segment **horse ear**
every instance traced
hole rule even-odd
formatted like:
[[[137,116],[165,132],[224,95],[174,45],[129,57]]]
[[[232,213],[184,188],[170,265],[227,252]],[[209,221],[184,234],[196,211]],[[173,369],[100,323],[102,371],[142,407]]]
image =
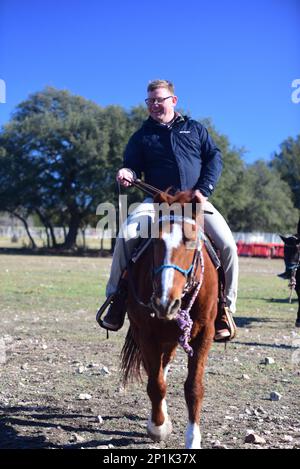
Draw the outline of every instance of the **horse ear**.
[[[290,238],[293,244],[296,246],[299,244],[299,235],[297,234],[295,235],[294,235]]]
[[[162,192],[159,193],[154,196],[154,202],[158,203],[162,203],[167,202],[167,197],[166,193]]]
[[[283,242],[289,246],[296,246],[298,244],[299,240],[298,236],[297,235],[287,236],[289,237],[285,236],[279,235],[283,241]]]

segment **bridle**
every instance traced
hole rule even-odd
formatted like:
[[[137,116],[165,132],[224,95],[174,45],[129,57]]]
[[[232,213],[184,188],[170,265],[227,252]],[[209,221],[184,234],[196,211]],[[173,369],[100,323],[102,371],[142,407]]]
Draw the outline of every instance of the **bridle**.
[[[185,298],[187,294],[192,294],[185,309],[180,309],[177,314],[176,321],[182,332],[181,336],[179,338],[179,343],[189,356],[193,356],[193,349],[189,344],[193,322],[190,316],[190,311],[197,297],[203,282],[204,274],[204,261],[202,249],[202,232],[198,229],[197,238],[197,242],[194,251],[193,261],[188,269],[184,269],[176,264],[162,264],[156,268],[153,268],[152,279],[152,297],[150,301],[156,296],[155,288],[154,277],[165,269],[173,269],[181,273],[186,278],[186,282],[182,292],[181,299]],[[192,218],[177,216],[171,217],[160,217],[158,222],[167,221],[178,221],[182,223],[186,222],[196,226],[196,221]],[[197,279],[197,273],[199,269],[200,271],[199,277]]]
[[[199,246],[202,247],[202,237],[199,237],[198,241],[198,245],[195,250],[193,261],[188,270],[186,270],[176,265],[162,265],[157,269],[152,268],[152,290],[154,295],[154,276],[161,270],[167,268],[173,268],[186,276],[187,282],[183,290],[183,296],[187,293],[191,291],[192,288],[196,287],[198,283],[195,277],[200,260],[200,256],[201,248],[199,251]],[[152,310],[151,298],[148,303],[144,303],[138,296],[134,285],[129,256],[127,250],[125,239],[123,237],[123,245],[127,267],[128,279],[135,301],[141,306]],[[137,178],[132,181],[125,180],[152,197],[158,194],[165,192]],[[180,217],[177,215],[172,215],[168,216],[164,216],[160,217],[159,222],[170,221],[180,221],[187,220],[194,225],[196,225],[196,221],[194,219],[186,217]],[[119,213],[122,214],[121,201],[120,197],[121,193],[121,186],[119,181],[117,184],[118,188],[119,202]],[[208,210],[203,213],[212,214]],[[149,314],[154,317],[154,312]],[[123,221],[121,218],[121,222],[123,225]]]
[[[198,230],[197,242],[192,263],[188,269],[184,269],[175,264],[161,264],[157,269],[152,268],[152,295],[148,303],[144,303],[137,295],[133,279],[130,260],[127,251],[125,239],[123,237],[124,247],[124,251],[127,267],[128,281],[134,298],[137,304],[147,309],[151,309],[150,316],[155,317],[153,310],[152,299],[155,292],[154,277],[164,269],[172,268],[183,274],[187,280],[182,293],[182,298],[188,294],[193,293],[186,308],[179,311],[176,320],[178,325],[183,334],[178,339],[180,344],[189,356],[193,356],[193,350],[189,344],[191,336],[191,331],[193,323],[190,317],[189,313],[196,299],[202,285],[204,274],[204,262],[202,248],[202,232]],[[130,183],[152,196],[164,192],[137,179]],[[166,218],[170,221],[175,221],[188,222],[196,226],[196,222],[193,218],[179,217],[175,215]],[[198,267],[200,267],[200,278],[196,278]],[[118,191],[120,197],[121,191],[120,184],[118,181]],[[119,209],[121,215],[122,210],[119,196]],[[159,222],[165,221],[165,217],[160,217]]]
[[[188,268],[184,269],[176,264],[162,264],[157,267],[153,267],[153,274],[152,278],[153,290],[153,295],[155,292],[154,277],[165,269],[173,269],[181,273],[186,279],[186,283],[183,290],[182,297],[183,297],[199,284],[199,280],[196,280],[196,274],[200,261],[200,256],[202,240],[202,233],[199,229],[196,245],[194,249],[194,254],[192,262]],[[163,216],[158,219],[158,223],[166,222],[173,222],[188,223],[194,226],[197,225],[195,220],[191,218],[182,216],[174,215],[168,216]]]

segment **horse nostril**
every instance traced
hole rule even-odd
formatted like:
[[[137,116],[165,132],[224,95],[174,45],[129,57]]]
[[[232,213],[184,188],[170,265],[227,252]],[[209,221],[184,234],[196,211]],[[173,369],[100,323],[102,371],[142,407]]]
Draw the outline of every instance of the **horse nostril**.
[[[151,300],[152,306],[152,307],[156,312],[158,318],[165,319],[172,319],[177,313],[180,308],[181,304],[181,299],[169,300],[166,304],[162,303],[161,299],[156,296],[153,296]]]
[[[155,310],[157,310],[161,309],[161,303],[160,299],[156,296],[154,296],[151,298],[151,302],[152,306]]]
[[[181,300],[180,299],[176,299],[173,303],[172,308],[172,310],[177,310],[179,309],[181,304]]]
[[[161,303],[159,298],[158,297],[154,297],[154,299],[153,304],[158,307],[159,307]]]

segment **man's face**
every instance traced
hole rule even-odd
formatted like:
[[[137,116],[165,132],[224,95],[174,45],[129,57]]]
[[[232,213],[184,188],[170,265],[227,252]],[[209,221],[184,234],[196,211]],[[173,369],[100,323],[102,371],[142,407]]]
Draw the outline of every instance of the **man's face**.
[[[150,116],[155,120],[161,123],[168,123],[173,119],[174,115],[174,109],[177,103],[178,98],[171,93],[168,89],[164,88],[158,88],[153,91],[148,92],[148,98],[151,102],[147,102],[147,105]],[[167,99],[162,100],[166,97]]]

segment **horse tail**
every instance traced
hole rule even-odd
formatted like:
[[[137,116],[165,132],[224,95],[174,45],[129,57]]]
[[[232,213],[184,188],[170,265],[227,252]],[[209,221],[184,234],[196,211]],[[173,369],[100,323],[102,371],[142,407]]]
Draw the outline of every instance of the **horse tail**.
[[[142,355],[139,347],[137,343],[134,338],[133,332],[131,327],[129,327],[121,353],[121,370],[123,377],[123,382],[125,386],[128,381],[138,380],[142,382],[141,369],[141,365],[145,366],[144,365]]]

